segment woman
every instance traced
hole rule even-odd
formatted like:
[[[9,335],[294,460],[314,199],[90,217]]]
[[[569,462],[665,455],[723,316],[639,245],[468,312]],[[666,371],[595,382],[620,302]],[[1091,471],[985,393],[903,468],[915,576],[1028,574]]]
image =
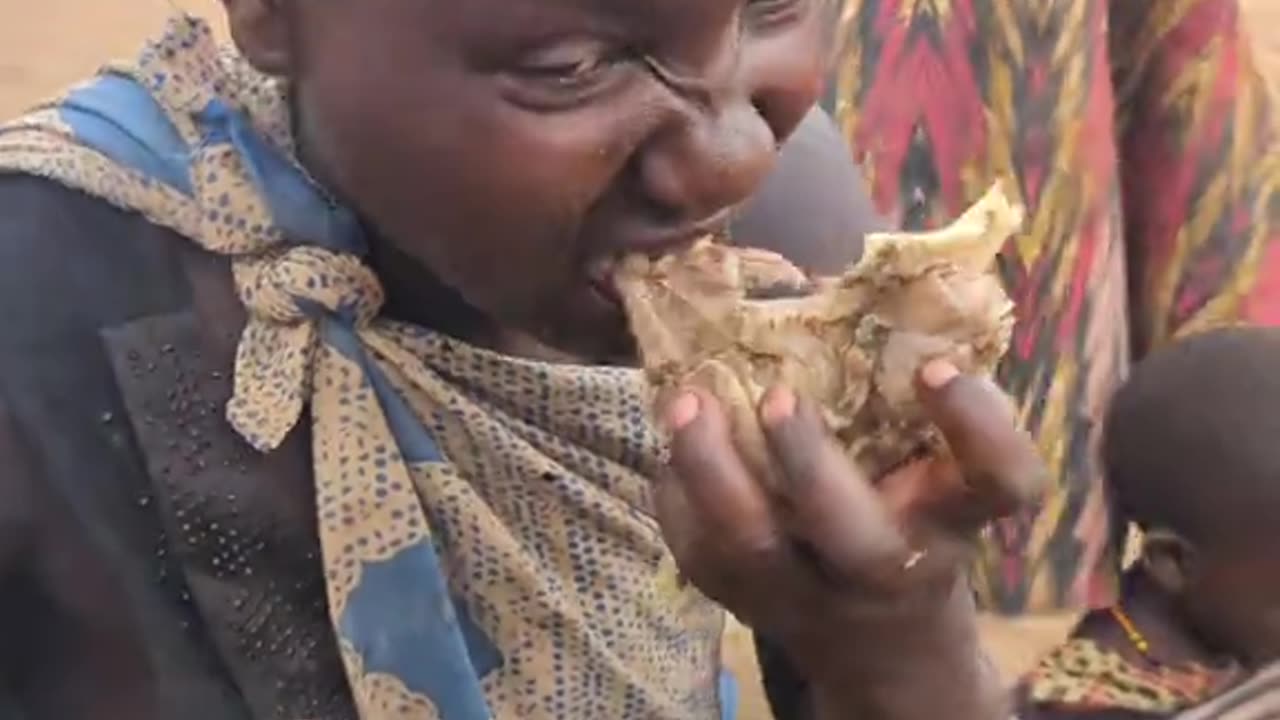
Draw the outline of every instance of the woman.
[[[733,704],[719,673],[720,603],[779,642],[813,686],[812,703],[834,718],[856,711],[888,719],[1001,717],[1003,698],[977,647],[962,569],[976,527],[1034,495],[1040,465],[997,391],[943,364],[921,370],[920,396],[955,448],[956,462],[915,466],[882,482],[900,501],[891,506],[843,461],[805,400],[777,387],[761,409],[776,454],[792,480],[788,498],[765,498],[732,449],[716,401],[691,391],[661,401],[671,460],[648,425],[645,393],[628,362],[630,341],[608,284],[609,265],[620,252],[664,252],[722,226],[770,170],[776,151],[811,109],[823,80],[827,18],[817,0],[377,0],[359,3],[227,0],[237,52],[221,53],[204,24],[182,17],[134,63],[116,68],[1,133],[0,303],[12,323],[0,354],[0,574],[6,611],[0,668],[26,718],[679,718],[714,718]]]

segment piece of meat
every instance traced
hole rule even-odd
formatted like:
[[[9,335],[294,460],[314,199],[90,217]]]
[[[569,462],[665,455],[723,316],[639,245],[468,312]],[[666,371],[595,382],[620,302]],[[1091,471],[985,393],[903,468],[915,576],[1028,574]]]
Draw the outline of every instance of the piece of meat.
[[[689,384],[705,387],[724,404],[739,451],[765,482],[777,487],[775,474],[755,408],[768,387],[782,382],[819,403],[830,427],[859,467],[874,479],[922,450],[941,448],[935,429],[923,417],[915,395],[914,376],[924,362],[939,357],[949,358],[964,372],[989,376],[1008,347],[1013,324],[1012,305],[993,269],[997,253],[1022,223],[1023,212],[996,185],[951,226],[927,233],[886,233],[867,236],[864,258],[839,277],[811,278],[774,252],[724,246],[706,238],[682,253],[656,258],[628,256],[614,274],[647,374],[655,390]]]

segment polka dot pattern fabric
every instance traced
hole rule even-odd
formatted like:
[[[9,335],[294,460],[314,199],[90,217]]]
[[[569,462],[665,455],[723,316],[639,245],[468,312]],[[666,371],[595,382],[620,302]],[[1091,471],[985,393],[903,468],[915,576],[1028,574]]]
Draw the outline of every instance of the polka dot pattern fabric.
[[[651,513],[649,481],[660,462],[661,447],[646,421],[647,390],[638,374],[627,370],[545,364],[503,356],[379,317],[383,289],[360,257],[360,230],[295,164],[283,88],[216,44],[204,22],[183,15],[132,64],[108,67],[94,82],[0,130],[0,171],[41,175],[147,217],[232,260],[235,284],[250,317],[240,340],[227,419],[249,444],[263,452],[276,448],[298,423],[310,423],[318,521],[329,608],[361,720],[592,719],[719,718],[721,611],[679,580]]]

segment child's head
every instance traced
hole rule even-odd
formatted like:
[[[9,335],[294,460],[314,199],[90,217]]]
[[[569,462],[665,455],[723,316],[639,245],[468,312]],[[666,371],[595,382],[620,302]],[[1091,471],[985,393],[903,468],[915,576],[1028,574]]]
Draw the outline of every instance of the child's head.
[[[1119,512],[1146,532],[1143,561],[1146,574],[1175,599],[1189,625],[1212,647],[1254,664],[1280,658],[1280,329],[1232,328],[1190,337],[1161,351],[1144,361],[1115,396],[1108,414],[1104,444],[1105,469]]]
[[[535,335],[554,347],[589,356],[614,345],[626,331],[618,308],[599,292],[600,265],[621,251],[658,251],[724,225],[732,208],[747,198],[771,169],[778,147],[805,117],[824,86],[830,18],[821,0],[224,0],[233,36],[242,53],[259,69],[289,80],[304,161],[378,232],[382,243],[456,293],[491,324]]]

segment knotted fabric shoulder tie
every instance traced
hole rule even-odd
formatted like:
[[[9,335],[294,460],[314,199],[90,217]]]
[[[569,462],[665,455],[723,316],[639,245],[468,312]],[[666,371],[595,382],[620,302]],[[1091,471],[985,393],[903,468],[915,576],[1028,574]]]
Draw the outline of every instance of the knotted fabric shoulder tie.
[[[270,253],[268,257],[237,260],[234,265],[236,286],[250,317],[239,344],[236,360],[234,394],[226,409],[229,422],[258,450],[276,449],[295,424],[310,398],[321,322],[340,322],[354,329],[365,327],[379,312],[385,295],[374,273],[356,257],[315,247],[301,246]]]

